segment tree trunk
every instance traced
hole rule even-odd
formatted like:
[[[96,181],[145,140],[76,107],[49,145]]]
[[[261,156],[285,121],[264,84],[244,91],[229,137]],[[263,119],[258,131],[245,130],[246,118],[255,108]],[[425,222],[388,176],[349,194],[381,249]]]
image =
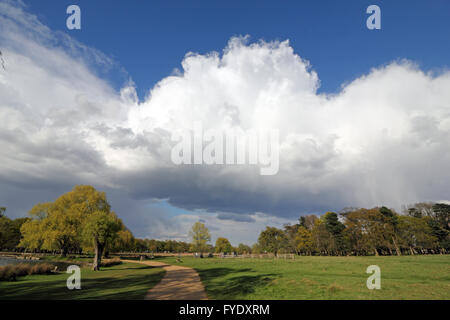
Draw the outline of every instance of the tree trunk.
[[[61,257],[66,257],[68,252],[67,247],[66,249],[65,247],[61,249]]]
[[[393,243],[395,247],[396,252],[398,256],[401,256],[401,252],[398,246],[396,240],[395,242],[395,238],[396,237],[392,236]]]
[[[374,249],[375,255],[378,256],[379,256],[378,250],[375,248]]]
[[[412,247],[410,245],[410,249],[411,255],[414,255],[414,251]]]
[[[95,271],[99,271],[100,269],[101,264],[101,260],[103,252],[104,246],[96,241],[94,243],[95,251],[95,255],[93,263],[93,268],[91,268]]]

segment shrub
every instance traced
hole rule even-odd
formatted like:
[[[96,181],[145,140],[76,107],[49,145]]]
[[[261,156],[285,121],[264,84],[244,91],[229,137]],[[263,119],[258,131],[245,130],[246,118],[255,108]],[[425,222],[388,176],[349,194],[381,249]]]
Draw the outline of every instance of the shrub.
[[[12,266],[12,270],[15,274],[16,277],[20,276],[24,276],[29,274],[31,269],[31,265],[27,264],[21,264],[23,263]]]
[[[0,281],[15,281],[17,277],[36,274],[51,274],[55,267],[55,266],[47,263],[27,264],[22,263],[20,264],[12,265],[8,265],[0,267]]]
[[[51,274],[52,272],[55,268],[56,267],[52,265],[47,263],[42,263],[44,264],[37,264],[33,265],[29,272],[30,276],[32,274]]]
[[[15,280],[15,273],[13,272],[12,265],[5,265],[7,266],[0,267],[0,281],[4,280],[5,281],[11,281]]]
[[[101,264],[102,267],[108,267],[116,265],[122,264],[122,261],[119,259],[118,258],[114,258],[114,259],[103,260]]]

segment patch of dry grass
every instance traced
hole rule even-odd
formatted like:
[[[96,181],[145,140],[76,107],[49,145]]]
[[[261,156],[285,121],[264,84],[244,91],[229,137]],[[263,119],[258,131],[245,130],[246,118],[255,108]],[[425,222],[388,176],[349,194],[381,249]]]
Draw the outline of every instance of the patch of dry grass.
[[[36,274],[51,274],[55,268],[55,266],[51,264],[45,263],[40,263],[32,264],[20,263],[22,264],[8,265],[0,267],[0,281],[15,281],[17,277]]]

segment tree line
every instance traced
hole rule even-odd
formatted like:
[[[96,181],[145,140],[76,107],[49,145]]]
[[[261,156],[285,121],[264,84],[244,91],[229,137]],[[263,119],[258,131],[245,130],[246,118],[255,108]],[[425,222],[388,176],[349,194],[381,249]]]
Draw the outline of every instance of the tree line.
[[[300,217],[299,223],[292,225],[286,225],[283,230],[268,226],[260,235],[257,243],[253,247],[253,252],[290,253],[295,253],[301,255],[377,255],[427,254],[450,253],[450,205],[442,203],[419,203],[405,208],[404,214],[398,214],[394,210],[384,207],[378,207],[370,209],[361,208],[344,210],[339,214],[332,212],[328,212],[322,216],[310,215]]]
[[[94,253],[93,270],[99,270],[102,257],[106,257],[113,252],[157,253],[164,252],[177,253],[186,252],[231,254],[262,253],[293,253],[301,255],[386,255],[450,253],[450,205],[443,203],[418,203],[405,208],[402,215],[386,207],[346,209],[339,213],[329,212],[321,216],[313,215],[301,216],[297,224],[286,225],[282,228],[268,227],[260,233],[257,243],[251,246],[241,243],[236,247],[232,246],[229,240],[223,237],[216,238],[215,246],[210,244],[211,236],[205,225],[200,222],[194,224],[189,234],[192,242],[135,238],[112,210],[104,192],[100,192],[91,186],[75,186],[71,191],[59,197],[53,202],[36,204],[29,212],[29,217],[12,220],[4,215],[6,208],[0,206],[0,250],[9,250],[35,252],[46,252],[65,256],[69,254]]]
[[[293,253],[299,255],[322,255],[333,256],[356,255],[374,255],[433,254],[450,252],[450,205],[443,203],[434,203],[428,202],[415,204],[405,208],[403,214],[399,214],[393,210],[386,207],[378,207],[370,209],[361,208],[347,209],[339,213],[329,212],[321,216],[313,215],[301,216],[298,223],[293,225],[285,225],[283,229],[268,226],[260,234],[257,242],[251,247],[241,243],[237,247],[233,247],[228,239],[221,237],[217,238],[214,248],[208,244],[211,238],[208,230],[203,223],[197,222],[192,228],[190,235],[192,239],[191,252],[213,252],[225,254],[266,253],[271,253],[275,256],[279,253]]]

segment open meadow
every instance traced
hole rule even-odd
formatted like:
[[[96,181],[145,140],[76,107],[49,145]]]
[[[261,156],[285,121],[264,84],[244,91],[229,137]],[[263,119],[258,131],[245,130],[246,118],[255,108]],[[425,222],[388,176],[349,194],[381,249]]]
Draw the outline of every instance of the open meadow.
[[[277,300],[294,299],[298,300],[349,299],[450,299],[450,255],[434,255],[432,256],[338,257],[306,256],[297,256],[293,259],[253,258],[196,258],[189,256],[183,256],[180,263],[176,257],[157,257],[149,261],[154,261],[194,268],[197,271],[205,287],[208,298],[216,300],[226,299],[247,300],[259,299],[268,300]],[[17,281],[0,281],[0,299],[128,299],[137,300],[144,299],[146,293],[162,279],[165,273],[164,269],[135,263],[127,263],[103,268],[99,271],[93,271],[88,267],[82,267],[81,280],[81,290],[67,290],[66,281],[69,275],[64,272],[53,275],[31,275],[17,278]],[[378,265],[381,270],[381,290],[369,290],[366,285],[366,281],[369,276],[366,272],[368,265]],[[55,263],[58,258],[45,259]]]
[[[273,259],[208,258],[201,259],[190,257],[183,257],[181,263],[176,261],[176,257],[165,257],[157,260],[173,264],[178,264],[194,268],[199,274],[206,289],[209,299],[273,299],[277,300],[286,299],[439,299],[450,299],[450,255],[435,255],[433,256],[412,256],[354,257],[341,257],[299,256],[295,260]],[[381,290],[369,290],[366,285],[366,281],[370,274],[366,274],[366,270],[369,265],[378,265],[381,270]]]

